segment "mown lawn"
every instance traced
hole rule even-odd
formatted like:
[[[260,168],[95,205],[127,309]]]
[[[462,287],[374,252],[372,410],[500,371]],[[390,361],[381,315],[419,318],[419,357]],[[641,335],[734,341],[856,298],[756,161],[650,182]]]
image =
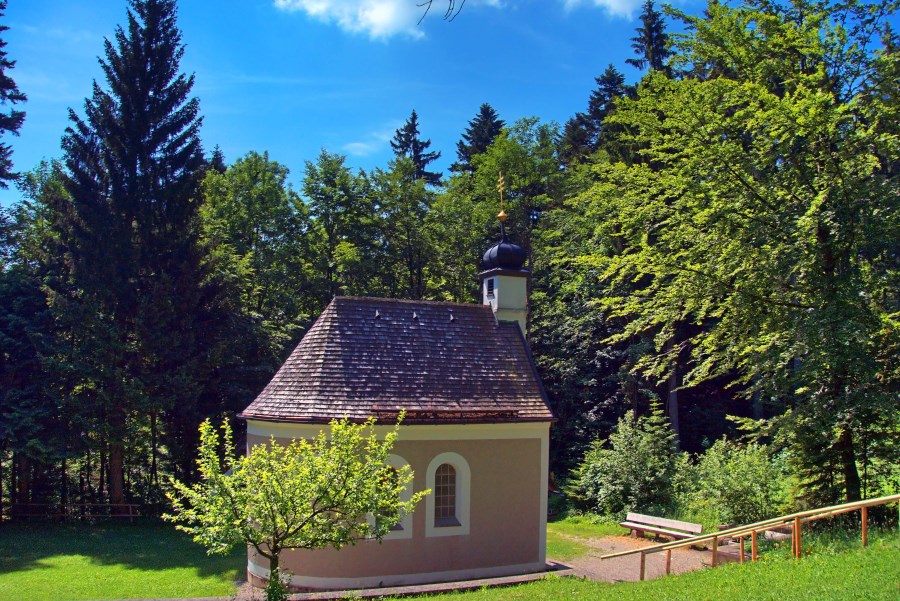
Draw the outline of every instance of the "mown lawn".
[[[0,525],[0,601],[76,601],[105,599],[228,596],[234,593],[234,581],[243,578],[245,562],[243,549],[224,557],[210,557],[187,536],[163,524],[102,524],[94,526],[32,523],[24,525]],[[641,583],[608,584],[550,577],[543,581],[521,586],[445,595],[466,601],[489,601],[523,599],[587,599],[603,601],[739,599],[743,601],[807,599],[827,601],[900,599],[900,536],[895,529],[887,533],[873,533],[869,549],[860,549],[856,533],[831,539],[811,536],[804,542],[811,555],[798,562],[786,557],[787,549],[768,549],[759,563],[723,567]],[[567,537],[592,538],[625,532],[620,528],[594,522],[586,518],[569,518],[548,525],[548,555],[564,561],[589,552],[587,545]]]
[[[721,601],[727,599],[739,599],[743,601],[856,601],[897,601],[900,597],[900,538],[896,535],[879,540],[865,549],[815,555],[798,561],[776,557],[753,564],[731,564],[716,568],[639,583],[598,583],[569,578],[549,578],[542,581],[514,587],[482,590],[468,593],[416,598],[435,601],[451,598],[467,601],[554,600],[582,599],[596,601]]]
[[[165,524],[130,524],[68,525],[35,522],[27,524],[0,524],[0,601],[75,601],[108,599],[186,597],[229,595],[235,591],[234,581],[244,578],[246,557],[242,548],[228,556],[209,556],[186,535]]]

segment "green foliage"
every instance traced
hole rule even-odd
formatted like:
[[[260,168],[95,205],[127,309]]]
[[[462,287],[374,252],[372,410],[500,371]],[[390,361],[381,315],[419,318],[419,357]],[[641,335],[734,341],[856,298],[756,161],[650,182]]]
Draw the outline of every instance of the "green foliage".
[[[424,180],[425,184],[435,186],[440,184],[441,174],[427,170],[427,166],[442,156],[439,151],[427,151],[431,144],[431,139],[421,140],[417,114],[414,109],[404,125],[396,131],[394,136],[390,143],[397,158],[407,158],[412,161],[414,168],[412,175],[413,179]]]
[[[202,184],[204,202],[201,211],[204,241],[216,256],[217,268],[225,272],[239,292],[239,306],[249,317],[259,319],[271,347],[271,353],[280,358],[281,351],[297,340],[299,332],[319,307],[312,303],[311,249],[306,235],[309,219],[305,205],[286,182],[290,170],[263,154],[250,152],[221,173],[214,169],[208,170]]]
[[[408,501],[400,500],[400,494],[414,478],[409,465],[397,470],[385,463],[399,433],[396,428],[379,441],[374,434],[374,419],[360,425],[345,420],[333,422],[313,440],[293,440],[288,444],[271,442],[254,446],[245,456],[236,457],[230,425],[223,422],[221,439],[208,419],[201,425],[198,463],[201,479],[194,486],[172,480],[172,491],[167,494],[172,506],[172,513],[164,515],[165,519],[178,523],[178,529],[189,533],[211,553],[227,553],[237,545],[250,545],[262,556],[269,559],[272,573],[278,568],[280,552],[287,548],[312,549],[330,547],[337,549],[364,538],[382,539],[429,491],[414,492]]]
[[[771,456],[766,448],[754,443],[743,445],[721,438],[693,461],[684,456],[679,461],[675,489],[675,497],[680,517],[694,521],[699,521],[708,527],[716,527],[721,524],[746,524],[777,516],[789,511],[789,479],[783,456]]]
[[[660,408],[654,405],[649,415],[637,417],[629,410],[619,422],[616,429],[607,440],[596,440],[587,453],[583,461],[576,469],[569,485],[570,497],[593,511],[606,515],[619,515],[629,511],[658,514],[671,505],[677,455],[674,442],[675,436]]]
[[[826,449],[836,470],[821,471],[823,461],[807,461],[810,474],[820,471],[824,480],[807,479],[810,491],[822,502],[860,498],[859,441],[869,436],[870,423],[895,420],[897,384],[886,369],[885,349],[896,348],[897,287],[890,287],[898,271],[895,243],[900,235],[896,173],[883,168],[900,152],[900,137],[878,125],[897,97],[872,93],[882,82],[886,60],[862,41],[876,34],[893,5],[874,10],[855,5],[811,5],[800,2],[784,10],[773,4],[752,2],[735,8],[712,2],[703,17],[684,17],[689,30],[678,41],[677,66],[696,75],[676,81],[653,71],[642,81],[636,98],[619,100],[613,121],[624,127],[641,152],[640,164],[598,163],[593,170],[597,181],[577,202],[598,225],[598,244],[583,263],[600,271],[605,290],[603,308],[627,325],[610,340],[624,342],[639,337],[652,341],[652,349],[637,360],[634,370],[659,379],[687,360],[684,387],[722,377],[774,404],[777,411],[794,404],[794,428],[804,445],[801,460],[812,459],[814,449]]]
[[[457,144],[457,161],[450,167],[451,171],[459,172],[464,171],[472,172],[475,168],[472,164],[472,158],[479,154],[483,154],[494,141],[505,125],[491,105],[487,103],[483,103],[475,117],[469,121],[466,131],[462,134],[462,138]]]
[[[356,176],[345,164],[347,157],[323,150],[315,162],[306,161],[302,190],[305,202],[312,220],[310,233],[313,259],[312,268],[317,277],[318,307],[323,308],[335,296],[341,294],[364,294],[370,287],[373,265],[362,258],[377,255],[375,236],[375,210],[367,193],[369,184],[362,174]]]
[[[662,71],[666,69],[666,60],[671,54],[669,47],[669,37],[666,33],[662,13],[656,10],[653,0],[645,0],[642,6],[642,12],[640,16],[641,26],[636,29],[637,36],[631,38],[634,54],[639,58],[632,58],[626,59],[626,63],[640,70],[648,69]]]
[[[17,135],[25,119],[25,113],[13,107],[17,104],[28,100],[8,73],[15,67],[16,61],[8,59],[5,49],[7,42],[0,37],[0,102],[4,110],[0,114],[0,135],[8,134]],[[11,159],[12,147],[6,143],[0,143],[0,188],[4,189],[8,188],[8,181],[17,179],[17,175],[13,172]],[[7,0],[1,0],[0,5],[0,17],[4,17],[7,7]],[[8,26],[0,25],[0,34],[8,30]]]
[[[288,601],[289,590],[290,574],[279,568],[272,571],[264,589],[265,601]]]
[[[426,218],[435,195],[427,189],[425,179],[416,177],[416,167],[412,160],[406,157],[400,157],[391,162],[388,170],[375,169],[370,178],[370,196],[379,208],[379,226],[382,245],[383,261],[378,270],[386,292],[386,296],[413,299],[420,299],[426,296],[426,269],[431,260],[433,243],[426,228]]]

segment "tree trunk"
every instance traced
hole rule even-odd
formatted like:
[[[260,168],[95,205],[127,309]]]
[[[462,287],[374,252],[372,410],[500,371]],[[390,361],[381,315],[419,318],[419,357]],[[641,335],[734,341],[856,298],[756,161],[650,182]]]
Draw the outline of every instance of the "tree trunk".
[[[861,481],[858,471],[852,433],[850,426],[845,424],[836,444],[839,453],[844,475],[845,502],[851,502],[861,500]]]
[[[28,458],[17,452],[16,457],[17,474],[16,481],[17,489],[16,502],[22,504],[29,504],[29,479],[28,475],[29,463]]]
[[[112,434],[113,441],[110,442],[108,463],[109,475],[108,487],[110,504],[116,505],[125,503],[124,488],[124,445],[122,441],[125,435],[126,416],[122,407],[115,407],[111,413],[109,422]]]
[[[157,464],[158,446],[157,413],[153,412],[151,415],[151,470],[150,479],[151,487],[155,490],[159,488],[158,468]]]
[[[675,435],[675,440],[676,448],[680,450],[680,422],[678,396],[679,377],[678,374],[678,367],[677,362],[672,365],[669,378],[668,405],[668,411],[670,423]]]

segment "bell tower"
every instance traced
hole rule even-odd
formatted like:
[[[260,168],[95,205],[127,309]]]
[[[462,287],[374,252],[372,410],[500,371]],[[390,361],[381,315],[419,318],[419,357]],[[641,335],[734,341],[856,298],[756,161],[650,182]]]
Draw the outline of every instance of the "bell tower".
[[[501,240],[483,253],[482,270],[479,274],[481,285],[483,304],[491,306],[497,319],[501,321],[517,321],[523,334],[527,336],[528,296],[530,277],[530,271],[523,268],[527,258],[525,249],[509,240],[506,233],[505,224],[507,216],[502,207],[503,201],[503,178],[501,173],[498,184],[501,197],[501,210],[498,216],[501,227]]]

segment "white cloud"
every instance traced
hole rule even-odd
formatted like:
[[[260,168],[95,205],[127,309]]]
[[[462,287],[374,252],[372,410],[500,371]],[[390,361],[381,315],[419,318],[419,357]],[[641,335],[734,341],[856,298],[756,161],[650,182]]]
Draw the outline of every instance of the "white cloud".
[[[566,9],[570,10],[587,3],[603,9],[611,15],[630,19],[638,12],[644,0],[563,0]]]
[[[342,147],[342,150],[351,156],[362,157],[368,156],[385,149],[397,130],[403,123],[396,120],[382,126],[379,130],[370,132],[364,136],[364,140],[349,142]]]
[[[311,17],[327,23],[334,23],[347,32],[367,35],[373,39],[386,39],[396,35],[404,35],[414,38],[420,38],[425,35],[418,24],[425,13],[425,7],[420,6],[422,0],[274,0],[275,8],[292,12],[302,12]],[[445,14],[447,0],[434,0],[434,5],[429,13],[429,17]],[[502,0],[470,0],[465,4],[474,6],[481,5],[497,7],[502,6]]]

